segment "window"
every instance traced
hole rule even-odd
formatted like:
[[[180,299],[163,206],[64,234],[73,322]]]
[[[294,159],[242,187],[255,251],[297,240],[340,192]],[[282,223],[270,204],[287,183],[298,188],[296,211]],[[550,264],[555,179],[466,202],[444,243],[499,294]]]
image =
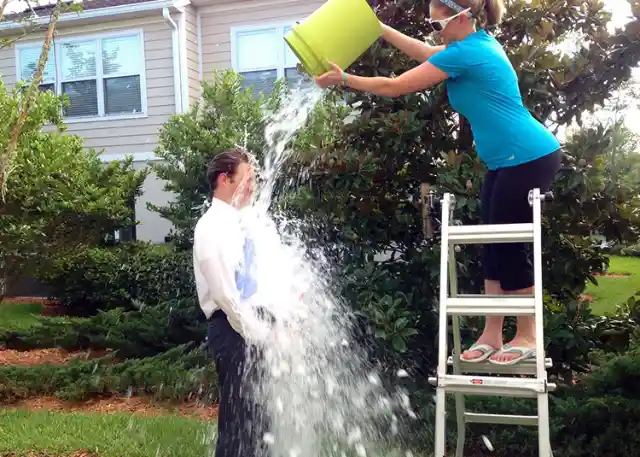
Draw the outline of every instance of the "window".
[[[59,94],[67,94],[70,103],[65,109],[65,116],[72,118],[102,117],[143,114],[146,109],[146,100],[144,94],[144,73],[142,53],[142,37],[140,32],[112,35],[93,38],[88,37],[56,40],[51,46],[49,58],[42,79],[41,90],[53,90]],[[18,60],[19,76],[24,80],[28,80],[32,77],[38,62],[41,51],[41,44],[18,47]]]
[[[276,79],[283,78],[296,85],[304,76],[295,69],[299,61],[284,40],[284,36],[291,30],[292,26],[265,27],[243,28],[232,31],[233,55],[233,67],[244,77],[243,86],[248,87],[252,86],[254,91],[267,93],[272,92]]]

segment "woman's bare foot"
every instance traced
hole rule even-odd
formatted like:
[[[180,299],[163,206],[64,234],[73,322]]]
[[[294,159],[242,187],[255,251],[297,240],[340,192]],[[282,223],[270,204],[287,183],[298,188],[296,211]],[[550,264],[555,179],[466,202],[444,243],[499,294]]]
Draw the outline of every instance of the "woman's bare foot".
[[[490,360],[499,363],[512,363],[531,358],[531,357],[535,356],[536,343],[535,339],[516,336],[513,340],[504,346],[490,357]]]
[[[470,348],[462,353],[462,360],[473,360],[482,358],[486,355],[487,351],[491,352],[499,350],[502,346],[502,334],[497,338],[492,336],[490,337],[483,335]]]

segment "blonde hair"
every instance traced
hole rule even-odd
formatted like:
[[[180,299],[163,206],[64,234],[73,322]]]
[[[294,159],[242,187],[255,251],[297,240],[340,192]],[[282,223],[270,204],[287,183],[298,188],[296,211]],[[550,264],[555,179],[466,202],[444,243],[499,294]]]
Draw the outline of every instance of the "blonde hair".
[[[472,14],[478,26],[482,28],[498,25],[501,21],[505,12],[504,0],[452,0],[462,7],[471,9]],[[433,0],[432,3],[434,7],[447,9],[453,14],[458,13],[439,0]]]

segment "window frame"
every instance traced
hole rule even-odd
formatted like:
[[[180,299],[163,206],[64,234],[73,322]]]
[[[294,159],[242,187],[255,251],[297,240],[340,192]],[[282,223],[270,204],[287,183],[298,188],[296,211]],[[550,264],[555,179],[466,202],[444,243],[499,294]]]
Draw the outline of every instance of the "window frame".
[[[51,45],[56,60],[55,69],[55,79],[54,86],[58,95],[62,95],[62,67],[56,63],[62,57],[61,46],[66,43],[93,41],[96,43],[96,74],[94,78],[82,78],[77,80],[95,80],[98,109],[98,116],[90,116],[64,117],[65,124],[117,120],[148,118],[148,100],[146,80],[146,66],[144,32],[142,28],[115,31],[55,37]],[[125,37],[128,36],[137,36],[140,46],[140,67],[139,71],[141,100],[141,113],[109,115],[105,113],[104,83],[105,79],[124,76],[124,72],[105,77],[103,70],[102,47],[102,39]],[[35,47],[42,49],[43,40],[16,43],[15,47],[16,81],[22,81],[22,71],[20,57],[21,50]],[[132,73],[127,75],[134,76]]]
[[[238,44],[238,38],[240,34],[245,33],[276,30],[278,36],[281,40],[282,46],[278,46],[276,73],[278,79],[284,78],[286,69],[296,67],[288,67],[286,64],[285,41],[284,43],[285,28],[293,27],[297,22],[302,22],[305,18],[296,18],[294,19],[275,22],[257,23],[244,25],[234,26],[230,28],[231,59],[232,69],[239,73],[273,70],[273,67],[252,67],[240,68],[238,60],[240,48]]]

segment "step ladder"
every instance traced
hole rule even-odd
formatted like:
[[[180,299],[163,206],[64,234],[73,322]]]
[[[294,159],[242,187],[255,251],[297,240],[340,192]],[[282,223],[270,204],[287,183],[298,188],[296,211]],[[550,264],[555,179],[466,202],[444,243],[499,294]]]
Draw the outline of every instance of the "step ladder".
[[[436,404],[435,457],[446,457],[446,394],[454,393],[458,431],[455,457],[463,457],[466,425],[472,423],[538,426],[539,457],[553,457],[550,442],[548,394],[557,386],[548,382],[546,369],[552,366],[552,359],[545,358],[543,332],[543,301],[541,247],[541,202],[553,199],[552,193],[541,194],[538,188],[529,192],[529,202],[533,212],[533,224],[521,224],[464,226],[450,225],[455,204],[455,197],[447,192],[442,199],[441,238],[442,245],[440,270],[439,353],[437,375],[429,378],[429,383],[436,386]],[[534,279],[534,296],[516,296],[464,295],[458,294],[455,253],[457,245],[468,244],[524,242],[533,243]],[[472,363],[460,361],[461,347],[459,316],[492,316],[535,316],[536,328],[536,359],[527,361],[511,366],[498,366],[488,362]],[[524,397],[537,398],[537,416],[492,414],[470,412],[465,410],[465,395]],[[453,356],[449,356],[448,339],[448,317],[452,316],[454,349]],[[452,366],[452,375],[447,372],[448,366]]]

